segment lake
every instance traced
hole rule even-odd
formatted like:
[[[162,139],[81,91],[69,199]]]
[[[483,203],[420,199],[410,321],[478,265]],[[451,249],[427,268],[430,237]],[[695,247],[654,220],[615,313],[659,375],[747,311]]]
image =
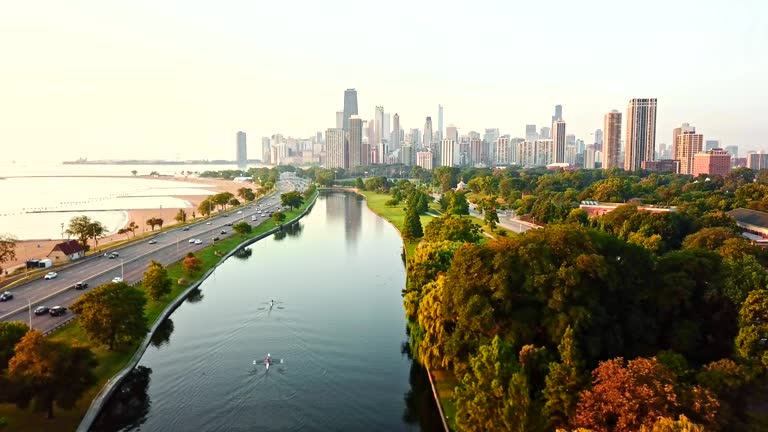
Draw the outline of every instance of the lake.
[[[441,431],[441,424],[425,373],[403,352],[407,338],[401,291],[405,284],[405,270],[401,255],[402,243],[396,228],[370,211],[360,196],[341,193],[322,193],[311,212],[296,225],[250,246],[245,252],[224,262],[166,322],[136,368],[100,415],[94,430],[105,431],[274,431],[358,431]],[[285,362],[268,368],[259,363],[268,354]]]

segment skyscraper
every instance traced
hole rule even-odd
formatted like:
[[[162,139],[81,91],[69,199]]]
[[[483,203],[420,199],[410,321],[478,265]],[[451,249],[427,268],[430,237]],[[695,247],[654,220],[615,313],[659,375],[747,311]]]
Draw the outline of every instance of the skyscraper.
[[[656,128],[656,120],[657,98],[642,98],[640,99],[630,99],[627,110],[627,126],[625,146],[624,169],[628,171],[636,171],[640,169],[643,161],[654,161]]]
[[[735,145],[725,146],[725,151],[727,151],[734,159],[737,158],[738,158],[738,146]]]
[[[261,159],[262,163],[270,163],[271,159],[271,155],[270,154],[271,150],[271,146],[270,137],[262,137],[261,155]]]
[[[539,139],[550,139],[551,137],[550,132],[550,127],[542,127],[540,130]]]
[[[336,128],[342,129],[344,125],[344,112],[342,111],[337,111],[336,114]]]
[[[394,150],[399,149],[401,144],[400,139],[400,125],[399,116],[396,112],[393,117],[393,129],[391,137],[391,149]]]
[[[525,137],[526,141],[535,142],[538,138],[538,132],[535,124],[529,124],[531,125],[526,125],[526,133]]]
[[[423,135],[422,144],[421,148],[432,150],[432,134],[433,134],[431,117],[427,116],[426,118]]]
[[[348,162],[348,148],[344,130],[337,128],[329,128],[326,132],[326,166],[331,169],[336,168],[341,168],[346,169],[349,167]]]
[[[345,130],[348,130],[349,124],[349,118],[353,115],[357,115],[358,113],[357,93],[355,89],[346,89],[344,95],[343,122],[342,128]]]
[[[678,152],[675,147],[677,142],[677,136],[684,132],[688,131],[690,132],[696,130],[691,127],[689,123],[682,123],[681,126],[677,127],[673,129],[673,136],[671,144],[672,148],[671,151],[672,159],[674,159],[674,155]]]
[[[459,142],[458,130],[456,126],[452,124],[451,124],[446,128],[444,140],[445,139],[451,140],[455,143]]]
[[[694,164],[692,172],[693,177],[702,174],[709,174],[723,176],[727,175],[731,167],[731,156],[727,151],[717,148],[698,153],[694,155]]]
[[[721,149],[720,141],[718,140],[706,140],[705,142],[705,146],[704,150],[706,151],[716,149]]]
[[[622,115],[618,110],[614,110],[604,115],[604,139],[602,151],[602,169],[609,169],[622,166],[621,159],[621,137]]]
[[[391,131],[392,133],[391,124],[391,115],[388,113],[384,113],[383,117],[382,126],[382,141],[388,144],[391,142]]]
[[[554,145],[554,163],[565,163],[566,131],[566,123],[562,119],[558,119],[553,123],[552,130],[552,137]]]
[[[563,116],[562,115],[562,106],[560,105],[556,105],[555,108],[555,113],[552,117],[552,123],[554,123],[559,120],[562,120]]]
[[[348,167],[352,168],[363,165],[362,125],[362,119],[357,115],[352,115],[349,120],[349,130],[347,133],[348,149],[349,158]]]
[[[694,156],[698,153],[702,151],[703,143],[703,135],[696,133],[695,127],[691,127],[689,126],[676,137],[675,149],[676,153],[673,155],[673,159],[679,161],[678,174],[693,174],[694,162]]]
[[[597,144],[590,144],[586,146],[584,154],[584,169],[594,169],[596,165],[595,155],[596,157],[595,146]]]
[[[438,105],[438,128],[439,138],[441,141],[444,137],[444,124],[443,111],[443,107],[442,105]]]
[[[441,145],[440,162],[439,166],[454,166],[456,163],[455,157],[457,142],[451,139],[447,138],[442,140]]]
[[[601,148],[603,143],[603,130],[601,129],[596,129],[594,133],[594,144],[598,144],[596,148],[599,152]]]
[[[236,135],[236,150],[237,164],[239,169],[247,169],[247,155],[246,132],[239,131]]]
[[[384,108],[381,106],[375,106],[374,123],[374,143],[371,143],[371,150],[376,153],[375,163],[383,163],[385,154],[384,147],[384,141],[383,139],[384,135],[383,131],[384,125]]]

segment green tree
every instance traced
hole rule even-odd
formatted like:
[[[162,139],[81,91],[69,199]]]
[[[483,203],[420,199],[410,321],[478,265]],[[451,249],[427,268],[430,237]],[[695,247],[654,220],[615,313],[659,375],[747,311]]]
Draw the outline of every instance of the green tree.
[[[93,371],[98,364],[91,350],[85,347],[67,345],[62,342],[46,339],[38,330],[30,330],[16,346],[14,355],[9,362],[8,377],[15,387],[20,388],[16,393],[16,404],[23,408],[34,402],[34,409],[46,412],[49,419],[54,417],[54,404],[65,409],[72,409],[83,394],[97,382]]]
[[[147,331],[147,325],[144,310],[146,298],[143,293],[122,282],[118,283],[109,283],[98,287],[80,297],[71,307],[72,311],[77,315],[80,324],[92,340],[108,346],[111,351],[123,344],[129,344],[139,340],[145,336]]]
[[[357,177],[355,181],[355,188],[356,188],[361,191],[364,191],[365,189],[365,185],[362,178],[358,177]]]
[[[3,263],[12,261],[16,259],[15,249],[17,239],[13,236],[9,234],[0,234],[0,270]]]
[[[137,175],[137,170],[132,170],[131,173],[134,177],[135,176]]]
[[[202,261],[198,258],[190,251],[186,256],[182,262],[182,267],[185,272],[191,275],[201,270],[202,266]]]
[[[281,226],[285,220],[287,218],[286,217],[285,213],[278,211],[277,211],[273,213],[271,217],[275,224],[279,226]]]
[[[566,329],[558,349],[560,358],[559,362],[549,363],[549,373],[546,377],[543,393],[545,399],[544,414],[553,427],[566,427],[570,418],[575,414],[579,394],[585,383],[584,375],[584,365],[577,347],[573,330],[570,326]]]
[[[159,226],[162,227],[162,219],[153,217],[146,220],[146,225],[151,227],[152,231],[154,231],[155,226]]]
[[[179,209],[177,213],[174,218],[175,222],[182,223],[186,222],[188,216],[186,211],[183,209]]]
[[[763,368],[768,368],[768,345],[764,342],[764,338],[768,335],[768,290],[764,289],[751,291],[742,305],[739,314],[739,331],[735,341],[737,354],[744,359],[759,362]]]
[[[215,204],[211,199],[210,197],[200,202],[198,206],[198,212],[203,216],[209,216],[211,213],[212,209],[215,205]]]
[[[237,196],[246,201],[250,201],[253,199],[248,199],[249,194],[253,195],[253,190],[250,188],[242,187],[237,190]]]
[[[444,293],[444,288],[445,278],[440,275],[436,280],[424,286],[422,290],[424,294],[419,304],[418,315],[418,321],[419,325],[425,332],[424,337],[419,345],[418,354],[419,361],[428,369],[444,368],[449,365],[445,356],[445,347],[448,337],[447,330],[445,325],[446,321],[443,316],[443,309],[442,300]]]
[[[695,233],[686,236],[683,242],[683,248],[688,249],[699,248],[712,251],[715,251],[722,246],[727,239],[739,238],[739,234],[730,229],[721,227],[712,227],[710,228],[704,228]]]
[[[444,240],[474,243],[479,242],[482,237],[481,231],[481,227],[473,222],[470,218],[463,218],[456,216],[446,214],[438,218],[433,218],[426,226],[424,232],[424,237],[426,241],[440,241]]]
[[[18,321],[13,321],[9,322],[0,322],[0,372],[8,367],[8,361],[14,356],[14,348],[15,346],[29,330],[28,326],[22,322]]]
[[[281,195],[281,202],[284,207],[286,206],[292,208],[290,209],[299,208],[303,203],[304,199],[301,193],[297,191],[291,191]]]
[[[491,208],[484,212],[484,221],[491,229],[495,229],[497,224],[499,223],[499,219],[498,214],[495,208]]]
[[[95,241],[107,231],[106,227],[100,222],[91,220],[88,216],[83,215],[81,216],[76,216],[71,219],[65,232],[69,235],[76,237],[81,244],[86,248],[88,239],[92,239]]]
[[[580,208],[576,208],[571,210],[566,219],[566,223],[575,223],[586,227],[589,223],[589,219],[588,215],[586,211]]]
[[[167,269],[162,266],[159,262],[152,260],[148,268],[145,272],[142,284],[149,298],[153,300],[158,300],[171,292],[172,286],[172,282],[168,275]]]
[[[235,232],[243,236],[250,233],[252,230],[252,228],[250,224],[246,222],[240,222],[235,224],[232,228]]]
[[[238,206],[242,203],[236,198],[232,198],[228,201],[228,205],[233,206]]]
[[[415,207],[409,206],[406,209],[404,222],[403,223],[403,229],[402,233],[403,237],[407,240],[414,240],[419,238],[423,236],[423,231],[420,218],[417,212]]]
[[[464,192],[459,191],[454,193],[450,202],[446,210],[448,214],[459,215],[469,215],[469,204],[467,200],[466,195]]]
[[[135,238],[135,231],[138,230],[139,226],[137,225],[135,221],[132,221],[126,226],[126,230],[130,230],[132,233]]]

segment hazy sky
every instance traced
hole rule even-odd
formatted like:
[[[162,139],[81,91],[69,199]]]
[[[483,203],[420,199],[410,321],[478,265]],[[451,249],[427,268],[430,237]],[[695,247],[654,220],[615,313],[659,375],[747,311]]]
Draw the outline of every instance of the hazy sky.
[[[260,157],[260,137],[278,132],[292,136],[308,136],[335,125],[335,111],[342,109],[344,88],[357,88],[362,118],[372,118],[375,104],[400,115],[402,128],[423,127],[425,116],[432,115],[436,125],[437,104],[445,106],[445,124],[455,123],[462,133],[494,126],[513,136],[524,136],[524,124],[547,125],[555,104],[562,104],[568,131],[590,143],[593,129],[602,128],[603,114],[614,108],[624,112],[631,97],[658,97],[657,143],[670,143],[671,129],[681,122],[693,123],[706,139],[721,139],[724,145],[738,144],[742,150],[768,148],[768,0],[522,1],[326,1],[26,0],[0,3],[0,146],[3,160],[59,160],[79,158],[235,158],[235,132],[247,131],[250,157]]]

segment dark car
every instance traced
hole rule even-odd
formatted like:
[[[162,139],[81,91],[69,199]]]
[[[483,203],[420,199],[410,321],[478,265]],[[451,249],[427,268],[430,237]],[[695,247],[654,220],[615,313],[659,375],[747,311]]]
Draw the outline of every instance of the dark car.
[[[65,314],[67,310],[67,308],[62,306],[55,306],[49,310],[49,314],[52,316],[60,316]]]
[[[44,315],[48,313],[50,309],[48,307],[44,306],[38,306],[34,311],[35,315]]]
[[[189,231],[189,227],[185,227],[181,230],[184,231]]]
[[[116,252],[111,252],[113,253],[110,253],[106,256],[110,259],[115,259],[119,257],[119,254]]]
[[[84,282],[80,282],[73,285],[74,289],[79,290],[87,289],[88,287],[88,283]]]
[[[0,302],[4,302],[13,299],[13,295],[12,292],[8,291],[6,291],[1,294],[0,295]]]
[[[216,236],[211,240],[216,241],[220,240],[221,239],[217,236]]]
[[[226,230],[222,230],[221,229],[220,234],[222,234],[222,235],[227,233],[227,232]]]
[[[224,224],[227,226],[233,226],[233,223],[229,222],[231,223]]]

